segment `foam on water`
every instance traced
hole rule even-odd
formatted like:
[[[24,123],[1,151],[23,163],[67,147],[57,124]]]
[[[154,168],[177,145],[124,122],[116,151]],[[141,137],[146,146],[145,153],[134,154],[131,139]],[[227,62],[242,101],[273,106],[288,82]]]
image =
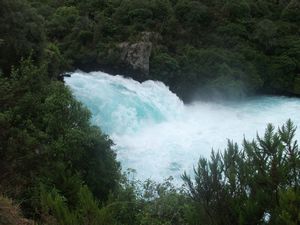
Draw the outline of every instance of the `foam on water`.
[[[256,133],[262,134],[267,124],[272,123],[276,126],[282,125],[288,118],[292,119],[296,125],[300,128],[300,99],[294,98],[264,96],[250,99],[243,102],[217,103],[194,102],[190,105],[184,105],[181,100],[162,83],[154,81],[139,82],[119,76],[113,76],[100,72],[85,73],[77,72],[72,74],[71,78],[65,78],[66,82],[70,87],[77,99],[83,102],[91,111],[93,116],[92,121],[95,125],[100,126],[102,130],[110,136],[114,142],[118,157],[121,162],[123,169],[130,168],[137,170],[137,177],[141,179],[151,178],[160,182],[163,178],[171,176],[178,180],[183,171],[192,171],[192,167],[196,164],[200,155],[208,157],[212,148],[221,150],[226,147],[227,139],[233,140],[240,143],[244,137],[251,139],[255,137]],[[300,140],[299,131],[296,138]]]

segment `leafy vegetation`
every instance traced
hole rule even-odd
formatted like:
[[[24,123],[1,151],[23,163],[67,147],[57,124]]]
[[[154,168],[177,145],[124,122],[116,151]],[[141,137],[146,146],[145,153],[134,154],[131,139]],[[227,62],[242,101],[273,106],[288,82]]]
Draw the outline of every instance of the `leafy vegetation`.
[[[41,60],[43,53],[52,58],[49,63],[58,60],[56,67],[50,68],[52,76],[57,76],[58,72],[80,68],[84,70],[104,70],[121,74],[130,74],[140,81],[147,78],[160,80],[168,84],[173,91],[186,100],[198,94],[204,97],[207,92],[209,96],[225,96],[230,98],[260,93],[277,94],[299,94],[300,54],[299,30],[300,24],[299,17],[300,13],[299,0],[276,1],[270,0],[216,0],[212,1],[172,0],[147,0],[143,1],[135,0],[93,0],[85,1],[65,0],[59,1],[41,0],[29,0],[25,1],[17,0],[1,0],[0,39],[1,68],[5,73],[24,56],[32,55],[33,59]],[[143,40],[143,32],[151,32],[156,38],[149,39],[153,44],[150,60],[150,70],[148,76],[139,75],[128,65],[121,60],[122,51],[117,47],[124,42],[135,43]],[[44,52],[45,46],[48,51]]]
[[[85,187],[84,191],[89,191],[100,200],[106,200],[110,192],[117,187],[119,176],[119,166],[115,159],[115,154],[111,149],[112,142],[98,128],[91,126],[89,121],[90,115],[89,111],[73,98],[70,92],[62,82],[49,80],[45,67],[35,67],[29,59],[21,62],[19,69],[13,69],[9,78],[0,76],[0,102],[1,106],[0,123],[1,150],[0,165],[1,174],[0,179],[1,189],[7,190],[7,194],[11,197],[22,200],[25,213],[32,216],[38,206],[35,198],[39,199],[41,185],[47,191],[61,194],[73,205],[77,205],[80,199],[77,193]]]
[[[250,141],[244,140],[243,147],[240,149],[237,144],[229,141],[228,146],[224,153],[216,152],[212,152],[211,160],[200,158],[197,169],[195,167],[195,184],[192,180],[186,173],[182,176],[188,187],[191,198],[199,205],[199,209],[205,212],[205,217],[206,224],[292,224],[299,220],[299,196],[299,183],[300,179],[299,168],[299,150],[297,141],[293,141],[295,134],[295,128],[290,120],[276,132],[273,126],[269,124],[263,138],[258,136],[256,140]],[[290,197],[291,208],[283,211],[283,203]],[[294,218],[290,220],[286,218]]]
[[[126,73],[126,68],[120,60],[119,43],[139,41],[144,31],[157,33],[159,37],[153,45],[150,61],[150,72],[148,78],[162,80],[182,97],[188,98],[196,92],[201,95],[234,97],[257,93],[300,93],[299,73],[300,63],[299,21],[300,7],[299,0],[283,1],[259,0],[196,1],[184,0],[102,0],[79,1],[75,0],[0,0],[0,7],[0,224],[33,224],[33,220],[40,224],[125,224],[165,224],[217,225],[222,224],[300,224],[300,157],[299,146],[294,139],[296,127],[289,121],[277,130],[270,124],[264,136],[252,141],[244,141],[242,148],[230,141],[225,152],[212,152],[211,159],[200,158],[193,179],[187,174],[183,175],[184,187],[174,187],[171,177],[159,185],[149,180],[143,183],[129,178],[130,174],[121,175],[120,166],[112,149],[112,141],[97,128],[90,124],[90,113],[82,104],[75,100],[70,91],[58,78],[61,73],[76,68],[87,70],[101,69]],[[30,219],[23,219],[21,214]]]

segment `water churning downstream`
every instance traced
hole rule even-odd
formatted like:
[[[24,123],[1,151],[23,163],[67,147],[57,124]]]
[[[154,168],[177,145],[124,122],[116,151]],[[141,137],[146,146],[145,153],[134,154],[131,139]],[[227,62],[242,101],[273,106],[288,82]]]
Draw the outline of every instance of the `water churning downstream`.
[[[221,150],[225,148],[228,139],[241,143],[244,137],[251,139],[255,137],[256,133],[263,134],[267,123],[272,123],[276,126],[282,125],[288,118],[292,119],[296,126],[300,127],[300,99],[294,98],[265,96],[248,99],[242,102],[230,102],[219,103],[195,102],[189,105],[184,105],[182,101],[162,83],[154,81],[139,82],[119,76],[113,76],[100,72],[87,73],[77,72],[65,79],[76,97],[93,112],[92,123],[101,127],[103,131],[109,135],[114,142],[118,158],[121,162],[123,169],[130,168],[137,170],[137,177],[143,180],[149,178],[160,181],[172,175],[177,180],[185,170],[190,172],[198,160],[200,155],[209,156],[212,148]],[[299,130],[296,138],[300,140]]]

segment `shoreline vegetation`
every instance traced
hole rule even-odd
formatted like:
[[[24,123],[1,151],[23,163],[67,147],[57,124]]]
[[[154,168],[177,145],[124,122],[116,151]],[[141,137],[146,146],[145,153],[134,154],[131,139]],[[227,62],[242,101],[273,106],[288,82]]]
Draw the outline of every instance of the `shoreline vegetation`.
[[[269,124],[264,135],[245,142],[240,146],[230,141],[224,152],[213,152],[210,159],[200,158],[193,174],[183,174],[184,188],[174,187],[171,178],[159,184],[149,180],[144,183],[131,179],[132,173],[121,174],[120,165],[112,148],[113,143],[101,130],[90,123],[91,113],[73,97],[71,91],[57,78],[61,73],[77,68],[84,70],[105,70],[131,74],[138,80],[150,79],[163,81],[181,98],[187,100],[192,96],[206,98],[223,96],[228,99],[262,93],[300,93],[299,69],[300,65],[300,44],[299,39],[300,5],[299,0],[284,1],[262,0],[216,0],[212,1],[168,0],[89,0],[85,1],[69,0],[0,0],[0,215],[0,224],[91,225],[136,225],[140,224],[147,225],[202,225],[264,224],[297,225],[300,220],[300,155],[298,143],[294,139],[296,128],[290,119],[278,130]],[[149,71],[139,71],[132,67],[148,69],[145,56],[149,55]],[[149,32],[155,36],[147,40],[140,35],[144,32]],[[132,60],[136,55],[140,63],[132,65]],[[132,53],[136,46],[142,55]],[[120,43],[131,48],[120,50]],[[128,56],[121,57],[123,50]]]
[[[86,1],[66,0],[62,1],[44,0],[3,0],[1,4],[1,35],[0,40],[1,68],[4,74],[9,74],[12,65],[17,65],[21,59],[31,56],[35,63],[47,62],[49,75],[55,78],[64,72],[79,69],[83,71],[103,71],[112,74],[123,74],[142,82],[148,79],[162,81],[185,102],[197,97],[206,98],[240,98],[244,96],[260,94],[290,95],[299,96],[300,92],[300,17],[300,0],[216,0],[212,1],[172,0],[148,0],[144,1],[134,0],[90,0]]]

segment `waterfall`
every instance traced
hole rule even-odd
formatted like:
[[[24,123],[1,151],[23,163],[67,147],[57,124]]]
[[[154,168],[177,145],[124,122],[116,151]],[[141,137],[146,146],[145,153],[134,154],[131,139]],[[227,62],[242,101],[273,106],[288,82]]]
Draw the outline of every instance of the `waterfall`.
[[[142,83],[120,76],[114,76],[101,72],[93,72],[89,73],[75,72],[69,78],[65,78],[66,83],[71,89],[76,98],[82,102],[92,113],[92,123],[100,127],[115,143],[114,147],[123,169],[130,168],[137,170],[137,177],[142,180],[149,178],[159,181],[170,176],[174,177],[178,182],[183,171],[191,172],[193,167],[201,156],[209,157],[212,147],[216,150],[223,150],[226,146],[228,139],[233,140],[240,144],[244,137],[251,139],[255,138],[257,132],[261,135],[266,127],[267,123],[272,123],[276,126],[281,126],[289,117],[300,128],[300,99],[283,97],[265,96],[250,98],[242,102],[227,102],[217,103],[196,101],[190,105],[186,105],[161,82],[148,80]],[[299,131],[296,137],[300,140]]]

